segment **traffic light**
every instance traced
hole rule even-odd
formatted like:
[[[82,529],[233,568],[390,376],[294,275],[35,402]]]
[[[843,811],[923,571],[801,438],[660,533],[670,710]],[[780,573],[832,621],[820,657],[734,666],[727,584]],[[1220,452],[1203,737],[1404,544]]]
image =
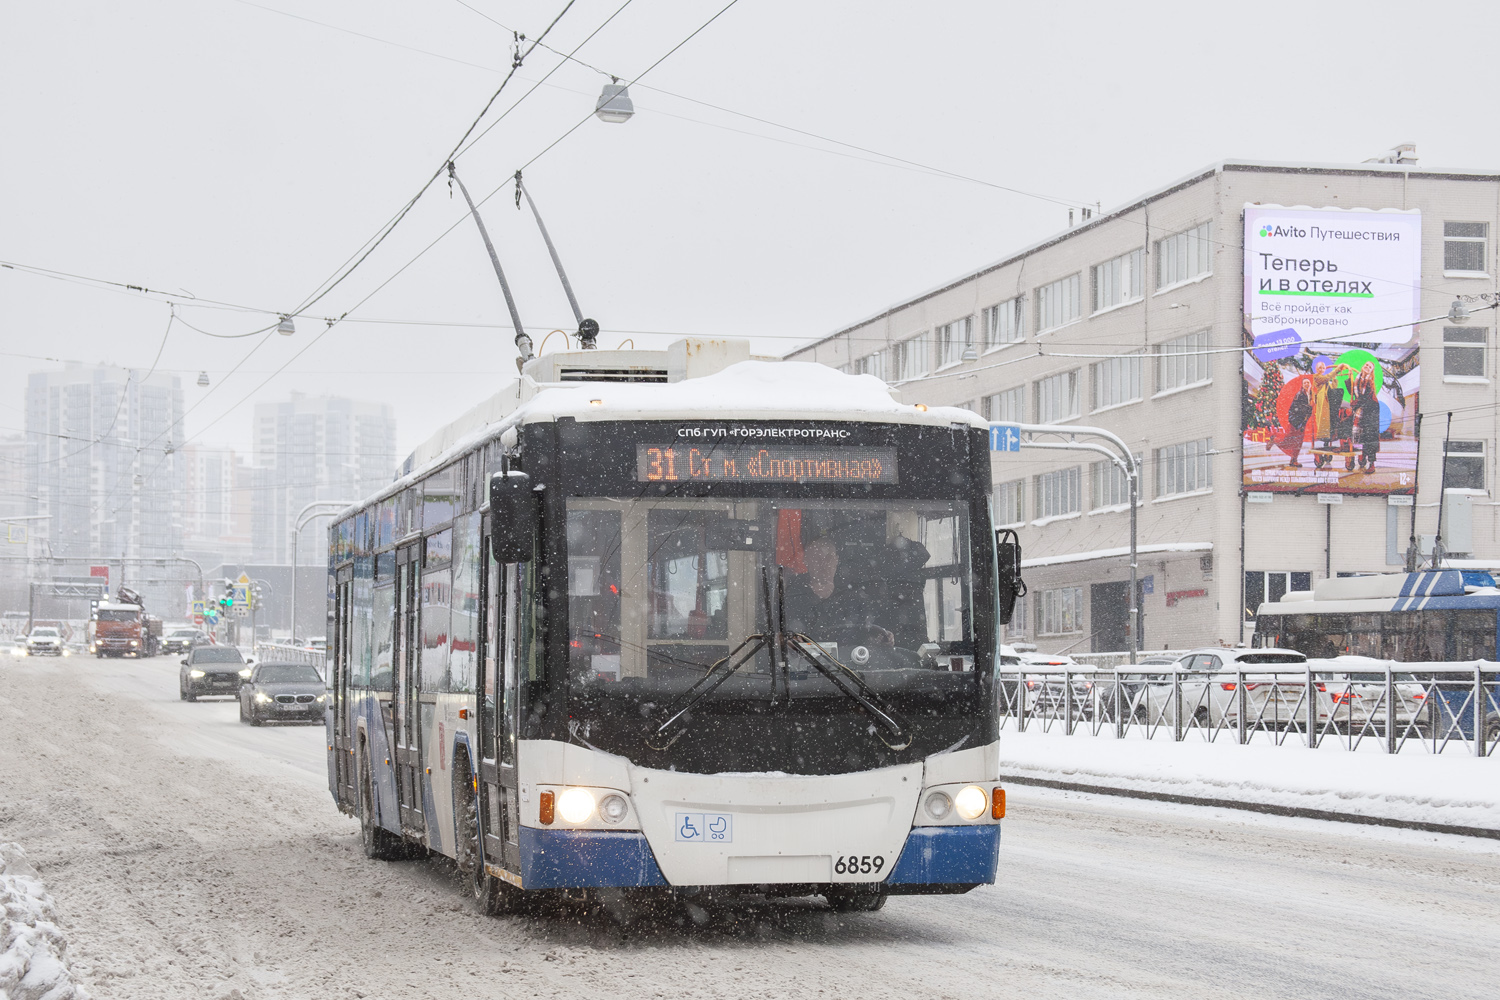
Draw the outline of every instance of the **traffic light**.
[[[232,592],[225,594],[219,598],[218,605],[223,613],[227,613],[233,606],[233,597]]]

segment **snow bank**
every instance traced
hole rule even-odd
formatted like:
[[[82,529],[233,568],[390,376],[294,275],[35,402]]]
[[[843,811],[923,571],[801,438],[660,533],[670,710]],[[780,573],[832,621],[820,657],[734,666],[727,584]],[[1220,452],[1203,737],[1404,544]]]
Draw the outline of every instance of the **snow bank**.
[[[87,1000],[89,994],[73,983],[66,956],[67,941],[55,922],[53,901],[19,845],[12,843],[0,843],[0,1000]]]
[[[1313,751],[1299,745],[1237,744],[1229,733],[1212,744],[1195,735],[1184,741],[1133,739],[1009,731],[1000,734],[1001,774],[1135,791],[1360,815],[1387,820],[1500,830],[1500,760],[1468,756],[1457,746],[1438,756],[1412,747],[1392,757],[1372,745],[1353,752],[1328,743]]]

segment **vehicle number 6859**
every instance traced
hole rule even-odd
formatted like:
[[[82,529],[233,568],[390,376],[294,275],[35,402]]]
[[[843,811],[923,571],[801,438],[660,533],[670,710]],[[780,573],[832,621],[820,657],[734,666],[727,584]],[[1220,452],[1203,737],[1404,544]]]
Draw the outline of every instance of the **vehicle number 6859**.
[[[851,856],[838,856],[834,865],[834,872],[838,874],[868,874],[881,872],[884,866],[884,856]]]

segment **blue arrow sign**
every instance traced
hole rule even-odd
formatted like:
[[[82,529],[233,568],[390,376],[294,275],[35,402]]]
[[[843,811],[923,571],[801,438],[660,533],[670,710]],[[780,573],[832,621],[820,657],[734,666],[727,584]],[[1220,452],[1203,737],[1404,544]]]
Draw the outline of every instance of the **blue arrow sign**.
[[[990,447],[991,451],[1016,452],[1020,451],[1021,441],[1019,427],[1015,425],[990,425]]]

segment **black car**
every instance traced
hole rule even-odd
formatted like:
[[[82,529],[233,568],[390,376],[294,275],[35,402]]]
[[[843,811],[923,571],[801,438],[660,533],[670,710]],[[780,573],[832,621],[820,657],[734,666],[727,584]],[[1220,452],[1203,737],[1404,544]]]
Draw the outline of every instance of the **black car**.
[[[306,664],[267,662],[256,666],[240,689],[240,721],[257,726],[268,720],[286,720],[321,721],[327,698],[324,683],[315,668]]]
[[[163,651],[167,653],[181,652],[185,653],[198,646],[212,643],[209,637],[199,629],[175,629],[163,639],[162,644]]]
[[[228,646],[208,645],[195,647],[181,660],[180,679],[180,698],[185,701],[194,701],[201,696],[232,696],[238,694],[242,682],[250,676],[251,670],[245,659],[236,647]]]

